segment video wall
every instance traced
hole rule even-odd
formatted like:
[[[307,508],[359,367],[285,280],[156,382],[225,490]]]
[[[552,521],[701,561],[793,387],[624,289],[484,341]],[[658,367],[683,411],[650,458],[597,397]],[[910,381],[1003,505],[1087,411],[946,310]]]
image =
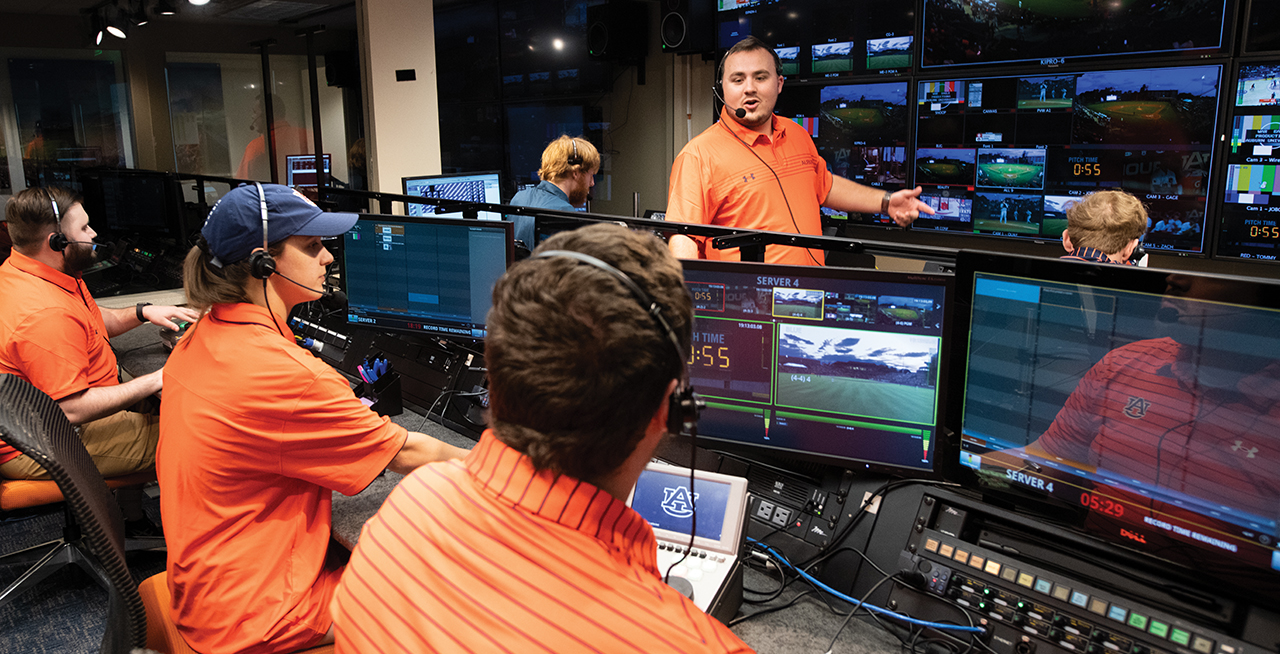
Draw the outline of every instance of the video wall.
[[[780,56],[785,82],[775,112],[805,127],[832,173],[886,191],[922,186],[922,198],[937,212],[913,223],[916,230],[1044,242],[1060,240],[1070,205],[1091,191],[1107,188],[1126,190],[1141,200],[1150,214],[1143,247],[1163,254],[1269,262],[1280,260],[1280,201],[1275,198],[1280,148],[1280,23],[1260,0],[931,0],[870,6],[822,0],[717,0],[715,26],[720,53],[749,34],[764,40]],[[823,209],[824,224],[893,225],[887,216],[852,214]]]

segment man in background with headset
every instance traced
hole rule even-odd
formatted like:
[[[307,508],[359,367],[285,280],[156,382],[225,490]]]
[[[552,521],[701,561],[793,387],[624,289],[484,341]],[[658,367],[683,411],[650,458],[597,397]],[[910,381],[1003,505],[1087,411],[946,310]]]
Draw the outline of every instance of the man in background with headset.
[[[298,192],[285,186],[254,184],[234,188],[215,205],[184,265],[184,286],[189,304],[206,312],[176,345],[164,369],[165,389],[157,464],[168,549],[167,572],[173,599],[170,614],[187,643],[198,652],[256,654],[294,651],[332,640],[329,603],[342,571],[345,548],[330,549],[332,491],[356,495],[387,468],[406,473],[424,463],[462,456],[466,451],[397,425],[363,405],[341,374],[297,344],[286,322],[295,305],[320,299],[331,257],[320,237],[344,235],[357,221],[355,214],[325,213]]]
[[[900,226],[909,226],[923,212],[931,215],[935,211],[918,199],[922,188],[900,190],[894,193],[861,185],[831,173],[805,130],[791,120],[773,115],[775,103],[783,85],[779,56],[758,38],[750,35],[728,50],[717,73],[724,105],[720,120],[688,143],[677,157],[671,171],[666,220],[821,236],[820,205],[843,211],[887,214]],[[705,240],[674,234],[669,241],[673,253],[680,258],[738,259],[737,249],[717,251]],[[823,251],[770,245],[765,255],[767,262],[806,265],[823,265]]]
[[[389,651],[422,652],[536,651],[573,652],[743,652],[750,650],[729,630],[661,580],[653,528],[625,502],[664,435],[698,418],[691,390],[680,387],[691,332],[692,308],[679,265],[657,238],[612,224],[598,224],[551,236],[528,260],[515,264],[495,285],[486,346],[492,425],[465,460],[425,466],[403,480],[365,527],[333,602],[338,653]]]
[[[58,402],[71,423],[78,425],[79,434],[99,470],[108,478],[146,469],[154,464],[159,428],[159,417],[126,409],[161,390],[162,374],[160,370],[120,384],[117,360],[108,339],[148,323],[175,330],[179,321],[195,321],[199,315],[191,309],[142,303],[126,309],[99,308],[81,278],[81,272],[96,263],[96,234],[78,196],[61,188],[29,188],[11,197],[6,207],[6,220],[15,248],[0,269],[0,371],[23,378]],[[48,474],[36,462],[0,441],[0,476],[12,479],[49,479]],[[141,535],[141,490],[117,490],[131,532]]]
[[[508,204],[515,206],[571,211],[584,205],[594,184],[594,177],[600,166],[600,157],[595,147],[586,138],[562,136],[547,145],[542,154],[538,175],[541,181],[537,186],[517,192]],[[515,227],[514,239],[522,241],[530,250],[535,247],[534,219],[529,216],[512,216]]]

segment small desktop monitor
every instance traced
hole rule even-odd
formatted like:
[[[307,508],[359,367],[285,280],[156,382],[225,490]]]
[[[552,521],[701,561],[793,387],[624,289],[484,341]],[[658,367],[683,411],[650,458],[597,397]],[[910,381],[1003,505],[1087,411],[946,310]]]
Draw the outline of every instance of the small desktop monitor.
[[[180,184],[172,174],[166,172],[125,169],[92,170],[81,177],[85,208],[96,231],[114,235],[135,234],[166,237],[181,241],[185,240],[186,232],[183,216]]]
[[[500,173],[496,171],[488,171],[402,178],[404,195],[476,203],[501,204],[501,186]],[[449,211],[438,205],[406,203],[406,214],[410,216],[432,216],[450,218],[464,218],[462,211]],[[502,214],[494,212],[482,211],[478,213],[478,219],[494,221],[501,220]]]
[[[891,470],[922,477],[932,473],[942,425],[943,374],[947,364],[950,275],[691,260],[682,262],[686,284],[692,295],[695,315],[688,373],[692,386],[708,403],[698,422],[698,437],[716,448],[747,454],[765,454],[857,469]]]
[[[343,246],[343,272],[348,300],[347,324],[353,327],[366,327],[461,340],[481,340],[487,335],[485,320],[491,304],[492,287],[514,258],[512,224],[504,221],[480,222],[434,217],[429,218],[362,214],[353,229],[345,234]]]
[[[956,275],[957,360],[963,363],[951,378],[951,414],[958,422],[957,478],[993,499],[1163,560],[1156,567],[1169,570],[1171,563],[1194,570],[1195,578],[1213,578],[1263,598],[1274,608],[1280,601],[1280,365],[1280,282],[1266,280],[966,251],[959,252]]]
[[[290,155],[286,156],[287,185],[294,188],[301,187],[318,187],[315,166],[315,154],[303,154],[301,155]],[[324,173],[328,176],[331,172],[331,158],[330,154],[323,154]]]
[[[699,470],[695,471],[694,490],[690,493],[690,470],[686,468],[651,462],[642,472],[627,503],[650,524],[659,540],[688,543],[695,507],[697,516],[695,547],[736,554],[738,550],[746,503],[747,479]]]

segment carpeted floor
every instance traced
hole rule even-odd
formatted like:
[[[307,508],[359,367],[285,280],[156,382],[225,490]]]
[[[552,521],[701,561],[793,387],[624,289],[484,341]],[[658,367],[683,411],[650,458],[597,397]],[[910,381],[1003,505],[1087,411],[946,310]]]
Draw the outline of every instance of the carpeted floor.
[[[0,609],[0,654],[91,654],[99,651],[106,614],[107,592],[76,566],[68,566],[42,581],[38,588],[28,591]],[[0,553],[7,553],[60,538],[64,520],[61,511],[16,519],[0,520]],[[165,552],[136,552],[128,554],[128,562],[136,580],[140,580],[164,570]],[[26,570],[26,566],[0,566],[0,588],[6,587]],[[159,523],[159,500],[147,500],[146,511],[153,521]]]

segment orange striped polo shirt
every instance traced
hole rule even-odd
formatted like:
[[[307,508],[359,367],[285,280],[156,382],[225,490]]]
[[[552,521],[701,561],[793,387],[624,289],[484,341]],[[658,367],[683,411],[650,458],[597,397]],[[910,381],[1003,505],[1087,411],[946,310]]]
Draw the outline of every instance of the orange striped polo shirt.
[[[501,442],[488,430],[464,460],[426,465],[405,478],[365,527],[332,603],[338,652],[408,651],[577,652],[749,652],[749,648],[725,627],[661,581],[656,565],[656,542],[651,528],[640,515],[596,486],[569,477],[536,471],[527,457]]]

